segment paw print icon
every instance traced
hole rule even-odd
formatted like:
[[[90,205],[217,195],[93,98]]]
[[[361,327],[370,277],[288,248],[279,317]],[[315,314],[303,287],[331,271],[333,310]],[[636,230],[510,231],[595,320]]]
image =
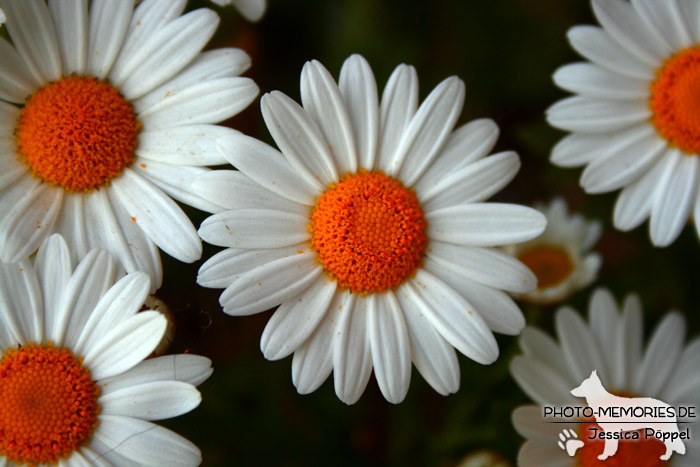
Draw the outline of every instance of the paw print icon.
[[[578,439],[577,434],[573,430],[569,429],[564,429],[559,435],[560,439],[557,444],[563,450],[570,456],[574,456],[578,449],[584,446],[584,442]]]

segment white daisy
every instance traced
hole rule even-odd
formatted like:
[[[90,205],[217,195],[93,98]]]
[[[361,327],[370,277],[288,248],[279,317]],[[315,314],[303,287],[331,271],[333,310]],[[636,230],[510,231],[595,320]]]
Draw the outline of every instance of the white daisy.
[[[519,341],[525,355],[515,357],[511,364],[511,374],[526,394],[539,405],[522,406],[513,411],[513,422],[517,431],[529,440],[521,447],[517,463],[522,466],[574,466],[607,465],[596,458],[603,450],[603,440],[588,440],[589,425],[575,422],[559,424],[545,423],[542,406],[585,406],[585,402],[569,393],[595,370],[608,392],[626,396],[653,397],[672,405],[697,406],[700,398],[697,388],[700,383],[700,339],[696,338],[685,347],[685,319],[677,312],[668,313],[658,326],[643,351],[643,320],[641,304],[637,295],[627,295],[620,312],[611,293],[605,289],[598,289],[592,294],[589,305],[589,323],[585,322],[575,310],[564,306],[556,312],[555,323],[559,343],[538,329],[527,326],[523,331]],[[663,444],[654,440],[620,441],[617,453],[607,461],[616,465],[653,465],[665,451]],[[691,441],[685,441],[686,455],[674,454],[670,460],[673,466],[700,466],[700,439],[693,438],[695,424],[691,426]],[[559,433],[570,428],[584,444],[572,458],[557,445]]]
[[[192,179],[208,170],[204,166],[226,162],[216,151],[216,140],[235,131],[211,124],[240,112],[256,97],[258,89],[252,80],[237,76],[250,65],[248,56],[239,49],[223,49],[200,53],[218,26],[218,17],[212,10],[200,9],[181,16],[185,0],[145,0],[134,9],[132,0],[90,2],[85,0],[44,2],[40,0],[0,1],[8,19],[6,26],[14,44],[0,38],[0,100],[0,121],[0,260],[15,263],[33,252],[50,233],[59,231],[70,245],[74,262],[94,247],[105,248],[118,256],[127,272],[140,270],[150,274],[153,291],[161,285],[162,271],[158,247],[179,260],[191,263],[201,256],[201,242],[192,224],[172,198],[202,210],[212,206],[189,190]]]
[[[406,396],[411,373],[411,359],[429,383],[441,394],[454,393],[459,387],[459,368],[454,348],[485,365],[497,359],[498,349],[492,331],[517,335],[525,324],[520,310],[502,290],[521,292],[533,290],[537,281],[530,271],[515,259],[493,247],[532,239],[544,230],[546,219],[534,209],[510,204],[482,203],[516,176],[520,163],[514,151],[485,157],[496,142],[498,129],[491,120],[477,120],[452,131],[464,103],[464,83],[454,76],[445,80],[418,106],[418,79],[414,68],[401,64],[391,76],[380,101],[372,71],[362,56],[354,55],[345,61],[338,84],[317,60],[305,64],[301,78],[302,107],[279,91],[264,95],[261,105],[266,123],[281,152],[242,133],[218,141],[219,149],[239,171],[214,171],[196,178],[193,187],[198,195],[222,209],[204,221],[198,233],[208,243],[229,247],[203,264],[197,281],[205,287],[226,288],[219,301],[231,316],[257,313],[281,304],[262,334],[261,347],[265,357],[274,361],[295,353],[292,364],[293,381],[301,394],[317,389],[334,369],[335,392],[346,404],[358,401],[373,369],[384,397],[397,404]]]
[[[576,26],[568,32],[570,44],[591,63],[574,63],[561,68],[553,75],[557,86],[579,95],[559,101],[547,111],[547,119],[553,126],[573,132],[558,143],[552,151],[551,161],[563,167],[586,165],[579,184],[589,193],[601,193],[622,189],[615,204],[614,225],[623,232],[633,229],[650,217],[650,235],[654,246],[667,246],[676,239],[692,213],[700,235],[700,191],[697,186],[700,175],[700,99],[696,84],[700,77],[700,3],[694,0],[632,0],[592,0],[593,10],[602,27]]]
[[[154,349],[166,330],[166,319],[156,311],[138,312],[151,289],[147,274],[136,272],[122,277],[111,254],[101,249],[91,250],[74,270],[68,248],[62,236],[55,234],[39,249],[34,266],[28,259],[12,264],[0,264],[0,398],[2,402],[0,413],[0,466],[58,464],[62,466],[197,465],[202,461],[199,449],[185,438],[150,422],[187,413],[199,405],[201,397],[195,386],[207,379],[212,372],[208,358],[192,355],[173,355],[144,360]]]
[[[534,206],[547,217],[547,226],[543,234],[531,241],[506,247],[505,251],[517,258],[531,270],[537,278],[537,289],[529,293],[519,295],[523,300],[538,304],[549,304],[564,301],[573,293],[589,285],[596,279],[602,260],[600,254],[588,252],[601,235],[601,224],[596,221],[588,221],[578,214],[569,214],[565,199],[555,198],[546,206],[540,204]]]
[[[264,16],[267,5],[267,0],[210,0],[214,3],[221,6],[234,5],[245,19],[252,22],[257,22]]]

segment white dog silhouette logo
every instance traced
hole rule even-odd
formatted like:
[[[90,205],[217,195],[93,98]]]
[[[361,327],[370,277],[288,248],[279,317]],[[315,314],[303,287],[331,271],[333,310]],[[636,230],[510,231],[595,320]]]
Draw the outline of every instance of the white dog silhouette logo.
[[[595,371],[577,387],[570,391],[573,396],[585,398],[588,405],[593,411],[596,420],[603,432],[598,437],[605,439],[604,452],[598,456],[598,460],[604,460],[616,453],[619,439],[629,439],[623,433],[644,429],[646,434],[649,430],[653,433],[663,433],[662,440],[666,449],[664,454],[660,456],[660,460],[668,460],[674,451],[685,455],[686,449],[677,425],[676,417],[671,406],[659,400],[647,397],[637,397],[633,398],[616,396],[607,392]],[[571,450],[567,449],[570,455],[584,444],[579,440],[568,439],[565,441],[578,443]],[[623,418],[620,413],[633,414],[633,421]]]

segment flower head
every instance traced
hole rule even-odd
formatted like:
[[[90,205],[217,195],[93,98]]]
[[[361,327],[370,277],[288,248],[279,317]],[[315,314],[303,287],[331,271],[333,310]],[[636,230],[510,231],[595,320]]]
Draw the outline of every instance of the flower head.
[[[196,465],[202,460],[198,448],[184,438],[151,422],[184,414],[199,405],[201,397],[195,386],[207,379],[212,372],[209,359],[193,355],[171,355],[145,360],[161,340],[166,330],[166,319],[156,311],[138,312],[149,294],[150,281],[146,273],[136,272],[122,277],[112,256],[104,250],[93,249],[74,269],[68,246],[58,234],[50,236],[38,252],[35,264],[26,259],[14,264],[0,264],[0,334],[0,397],[3,401],[0,416],[0,463],[14,465],[62,464],[67,465]]]
[[[585,402],[573,396],[570,391],[580,385],[594,370],[607,391],[613,394],[626,397],[652,397],[674,406],[698,404],[697,382],[700,377],[698,362],[700,340],[696,339],[684,346],[686,321],[677,311],[667,314],[653,333],[645,349],[642,310],[638,295],[627,295],[620,311],[612,295],[607,289],[597,289],[590,298],[588,324],[572,309],[564,306],[556,312],[555,320],[558,342],[537,328],[526,327],[519,339],[524,355],[515,357],[511,363],[511,374],[526,394],[539,405],[522,406],[513,411],[513,422],[517,431],[529,440],[520,449],[518,464],[525,467],[546,465],[569,466],[606,465],[596,458],[603,450],[603,440],[588,440],[590,427],[599,427],[594,420],[567,418],[565,423],[552,424],[543,419],[543,406],[585,406]],[[612,465],[656,465],[665,450],[663,444],[656,439],[621,440],[616,454],[609,459]],[[700,442],[694,438],[686,442],[687,450],[685,455],[674,456],[671,461],[680,465],[696,465],[700,459]],[[572,456],[557,445],[558,435],[563,430],[572,430],[566,432],[568,439],[578,438],[582,443]]]
[[[700,9],[695,7],[695,2],[642,0],[592,0],[593,10],[602,27],[576,26],[567,33],[572,46],[590,62],[577,63],[561,67],[554,75],[555,84],[578,95],[559,101],[547,110],[547,119],[553,126],[573,132],[558,143],[552,153],[551,162],[564,167],[587,165],[579,182],[588,193],[601,193],[622,189],[615,204],[614,223],[619,230],[627,231],[641,225],[648,217],[651,240],[655,246],[667,246],[677,238],[692,213],[700,235],[700,191],[698,187],[700,175],[700,96],[696,84],[700,76],[700,31],[696,26],[700,18]]]
[[[547,217],[547,226],[542,235],[530,241],[505,247],[505,251],[517,258],[527,266],[538,278],[537,288],[532,292],[519,295],[523,300],[538,304],[549,304],[564,301],[573,293],[589,285],[595,280],[602,261],[600,254],[588,252],[601,235],[601,224],[596,221],[588,221],[578,214],[569,214],[566,202],[561,198],[554,198],[547,206],[539,205],[534,206]]]
[[[194,192],[221,208],[203,223],[199,232],[205,241],[228,248],[210,259],[200,269],[198,282],[205,287],[226,288],[220,299],[226,314],[249,315],[280,305],[262,334],[261,347],[266,358],[276,360],[293,354],[293,381],[300,393],[314,392],[333,371],[336,393],[346,403],[355,403],[364,390],[373,368],[381,391],[390,402],[401,402],[408,391],[412,360],[425,379],[441,394],[454,393],[459,387],[459,369],[455,349],[485,365],[497,359],[498,350],[492,331],[516,335],[525,324],[521,312],[505,292],[532,291],[537,281],[529,270],[512,257],[492,247],[529,240],[544,231],[545,217],[534,209],[508,204],[482,202],[505,186],[519,170],[519,157],[511,151],[485,157],[494,146],[498,131],[492,120],[477,120],[452,131],[463,106],[464,83],[454,76],[440,83],[419,107],[416,70],[403,64],[392,75],[380,99],[371,68],[360,55],[346,59],[338,84],[317,60],[305,64],[301,79],[303,107],[279,91],[265,95],[261,102],[264,119],[281,152],[241,133],[221,140],[218,148],[239,171],[215,171],[196,178]]]
[[[237,48],[200,52],[215,32],[219,19],[212,10],[201,9],[182,15],[186,1],[144,0],[136,8],[131,0],[112,2],[74,2],[14,1],[0,0],[8,19],[6,26],[13,43],[0,39],[0,68],[4,77],[0,89],[0,260],[14,263],[33,253],[52,232],[60,232],[70,245],[74,262],[85,256],[92,246],[107,249],[117,256],[127,272],[144,271],[151,277],[152,292],[159,287],[163,276],[158,248],[181,261],[192,262],[201,256],[201,243],[191,222],[173,199],[198,208],[212,208],[189,189],[193,179],[208,170],[205,166],[226,162],[216,151],[216,139],[235,131],[212,125],[241,111],[257,96],[257,86],[249,79],[237,76],[250,65],[248,56]]]

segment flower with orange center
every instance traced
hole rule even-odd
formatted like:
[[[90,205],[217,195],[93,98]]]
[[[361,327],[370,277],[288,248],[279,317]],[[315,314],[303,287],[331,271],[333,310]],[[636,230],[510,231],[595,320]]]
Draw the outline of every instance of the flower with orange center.
[[[558,86],[577,95],[560,101],[547,110],[547,119],[551,125],[573,133],[560,141],[552,150],[551,162],[564,167],[587,165],[579,181],[587,193],[602,193],[621,189],[613,214],[614,226],[623,231],[632,230],[648,219],[652,243],[657,246],[669,246],[678,236],[692,215],[700,236],[700,93],[697,83],[700,79],[700,30],[696,26],[700,21],[700,9],[692,6],[697,2],[644,0],[592,0],[593,10],[602,28],[579,26],[572,28],[568,34],[571,45],[591,63],[576,63],[562,67],[555,72],[554,80]]]
[[[0,261],[16,262],[32,254],[51,233],[60,232],[70,244],[74,262],[85,256],[91,246],[99,246],[117,255],[128,272],[143,271],[149,274],[154,293],[163,280],[159,248],[179,260],[191,263],[201,257],[201,242],[192,223],[174,200],[202,209],[218,209],[194,194],[189,187],[194,178],[209,170],[205,166],[225,163],[215,146],[218,139],[235,131],[214,125],[241,111],[257,96],[258,88],[250,79],[238,77],[250,64],[250,58],[238,48],[201,52],[217,28],[219,17],[211,10],[201,9],[182,15],[186,2],[155,0],[107,2],[61,1],[57,2],[0,0],[0,6],[7,16],[6,27],[12,42],[2,41],[0,59],[0,225]]]
[[[505,251],[517,258],[531,270],[537,278],[537,288],[531,292],[517,295],[523,300],[531,303],[543,305],[562,302],[575,292],[590,285],[595,279],[602,262],[601,255],[589,251],[601,235],[601,224],[596,221],[589,221],[578,214],[570,214],[564,198],[553,198],[548,205],[536,204],[535,207],[547,217],[547,226],[542,235],[528,242],[506,246]]]
[[[276,361],[294,353],[292,379],[300,394],[316,390],[333,371],[336,394],[344,402],[354,404],[363,393],[373,369],[382,394],[393,404],[402,401],[408,391],[412,361],[423,376],[441,395],[455,392],[459,386],[459,368],[455,349],[484,365],[494,361],[499,353],[493,333],[518,334],[525,322],[518,308],[505,292],[533,291],[537,279],[521,262],[493,247],[529,240],[543,232],[545,217],[535,210],[511,204],[482,203],[508,183],[519,170],[519,157],[511,151],[486,157],[496,141],[498,129],[491,120],[477,120],[452,131],[463,105],[464,83],[456,77],[446,79],[418,106],[416,70],[404,64],[395,69],[380,100],[371,68],[361,56],[347,58],[337,82],[317,60],[303,67],[301,82],[303,107],[278,91],[263,96],[261,103],[264,119],[281,152],[242,133],[221,139],[217,147],[238,171],[215,171],[199,176],[192,185],[196,195],[223,208],[203,222],[198,233],[205,241],[228,248],[208,260],[199,271],[199,285],[226,289],[219,298],[226,314],[249,315],[280,305],[262,334],[261,348],[266,358]]]
[[[147,298],[150,287],[148,275],[139,272],[120,277],[113,257],[105,251],[92,249],[73,271],[67,245],[61,236],[55,234],[39,249],[35,263],[26,260],[13,264],[0,263],[0,284],[16,284],[12,288],[0,287],[0,318],[0,465],[40,465],[57,464],[69,466],[96,465],[197,465],[202,461],[198,448],[184,438],[150,422],[183,414],[199,405],[201,397],[195,386],[211,375],[210,360],[193,355],[173,355],[147,359],[165,334],[167,322],[161,313],[148,310],[137,313]]]
[[[589,419],[543,416],[545,407],[579,407],[581,411],[587,404],[586,399],[574,397],[569,391],[580,386],[596,369],[602,385],[607,392],[625,397],[651,397],[675,407],[693,407],[696,413],[698,367],[694,363],[697,357],[698,340],[684,347],[686,320],[678,313],[668,313],[654,330],[645,351],[642,309],[637,295],[627,296],[620,310],[610,292],[600,288],[592,294],[589,304],[589,319],[586,323],[575,310],[564,306],[556,312],[555,319],[558,342],[539,329],[532,327],[525,328],[520,338],[523,355],[516,356],[511,363],[511,374],[523,390],[537,405],[522,406],[513,411],[512,419],[516,430],[527,439],[518,456],[518,465],[525,467],[551,465],[576,467],[696,465],[700,457],[700,441],[693,436],[697,430],[696,418],[678,418],[677,423],[680,430],[690,429],[691,438],[684,441],[685,454],[674,451],[667,462],[659,458],[667,452],[663,443],[641,432],[639,439],[619,440],[615,454],[602,461],[597,458],[604,452],[605,439],[588,439],[593,435],[589,428],[596,427],[600,432],[602,426]]]

